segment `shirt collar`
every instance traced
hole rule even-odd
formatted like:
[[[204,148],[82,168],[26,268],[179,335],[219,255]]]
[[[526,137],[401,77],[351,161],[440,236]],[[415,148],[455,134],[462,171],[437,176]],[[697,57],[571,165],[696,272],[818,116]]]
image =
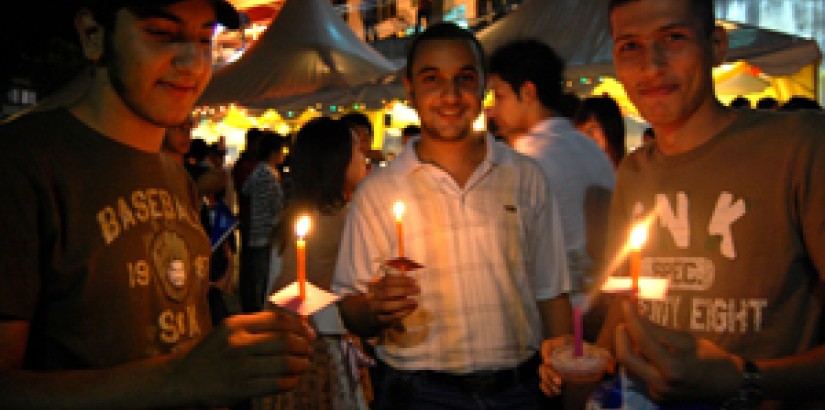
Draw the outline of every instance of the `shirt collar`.
[[[398,173],[404,174],[408,174],[420,168],[431,164],[420,161],[416,153],[414,146],[421,137],[413,137],[408,143],[400,154],[393,161],[392,165]],[[503,144],[498,144],[490,133],[484,133],[486,151],[485,158],[479,166],[479,168],[488,168],[500,164],[505,159],[502,151],[504,148]]]

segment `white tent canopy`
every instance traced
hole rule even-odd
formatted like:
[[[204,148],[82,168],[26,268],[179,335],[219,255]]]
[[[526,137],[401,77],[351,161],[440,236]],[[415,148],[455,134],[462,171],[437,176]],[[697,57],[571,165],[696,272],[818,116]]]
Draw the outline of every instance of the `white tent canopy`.
[[[200,105],[235,103],[247,106],[266,106],[270,102],[287,97],[312,93],[321,90],[345,89],[353,86],[370,82],[397,71],[398,67],[358,38],[341,18],[328,0],[287,0],[274,20],[253,47],[237,61],[220,69],[214,76],[199,102]]]
[[[526,0],[517,10],[477,34],[487,53],[510,41],[521,38],[535,38],[551,46],[568,64],[568,78],[613,75],[612,58],[612,42],[608,27],[607,0]],[[730,45],[727,61],[744,60],[769,75],[789,75],[797,72],[803,67],[821,59],[820,49],[815,41],[743,24],[726,24],[729,29]]]

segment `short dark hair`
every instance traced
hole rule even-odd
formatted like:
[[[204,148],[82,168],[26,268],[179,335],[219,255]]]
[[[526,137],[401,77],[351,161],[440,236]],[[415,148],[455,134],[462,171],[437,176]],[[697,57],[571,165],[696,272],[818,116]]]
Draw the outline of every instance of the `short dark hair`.
[[[276,132],[267,130],[261,130],[261,139],[259,143],[257,154],[257,159],[260,161],[268,161],[272,154],[281,152],[286,144],[286,139]]]
[[[351,127],[365,127],[372,133],[373,128],[372,124],[367,115],[361,112],[350,112],[340,117],[340,120],[346,124]]]
[[[756,108],[759,109],[774,109],[779,108],[780,105],[777,99],[772,97],[762,97],[757,101]]]
[[[535,39],[524,39],[509,43],[496,50],[490,57],[489,68],[491,74],[495,74],[511,86],[516,93],[523,84],[529,81],[535,85],[539,100],[543,106],[558,111],[560,98],[562,93],[562,78],[565,65],[561,57],[549,46]]]
[[[485,62],[485,54],[482,45],[471,31],[462,28],[450,22],[440,22],[428,27],[424,32],[415,37],[408,48],[407,55],[405,73],[406,78],[411,79],[413,74],[412,67],[421,44],[426,41],[435,40],[466,40],[470,42],[478,54],[479,62],[482,68],[482,75],[486,77],[487,69]]]
[[[714,8],[714,0],[685,0],[688,1],[694,13],[699,19],[706,34],[708,35],[712,34],[716,26]],[[640,0],[610,0],[608,6],[608,16],[610,16],[615,8]],[[612,31],[612,22],[610,26]]]

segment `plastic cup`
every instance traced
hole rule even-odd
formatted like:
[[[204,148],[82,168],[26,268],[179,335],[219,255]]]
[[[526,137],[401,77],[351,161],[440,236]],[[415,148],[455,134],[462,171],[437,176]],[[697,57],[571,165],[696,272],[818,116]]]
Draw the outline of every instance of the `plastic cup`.
[[[555,349],[551,353],[551,363],[558,373],[559,372],[565,381],[576,382],[596,382],[600,380],[605,373],[609,354],[605,349],[586,343],[584,343],[582,356],[578,357],[574,356],[572,344],[566,344]]]

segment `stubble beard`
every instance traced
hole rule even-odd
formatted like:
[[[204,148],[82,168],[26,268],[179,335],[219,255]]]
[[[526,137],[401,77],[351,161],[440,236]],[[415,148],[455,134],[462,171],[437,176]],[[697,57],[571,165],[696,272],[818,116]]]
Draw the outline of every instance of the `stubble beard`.
[[[138,99],[130,91],[123,78],[124,68],[125,64],[121,54],[117,51],[115,47],[110,47],[107,51],[109,58],[105,68],[111,85],[114,91],[126,107],[133,112],[135,116],[155,126],[162,128],[170,128],[178,125],[184,120],[178,121],[167,121],[157,118],[140,105]],[[146,102],[147,106],[150,103]]]

